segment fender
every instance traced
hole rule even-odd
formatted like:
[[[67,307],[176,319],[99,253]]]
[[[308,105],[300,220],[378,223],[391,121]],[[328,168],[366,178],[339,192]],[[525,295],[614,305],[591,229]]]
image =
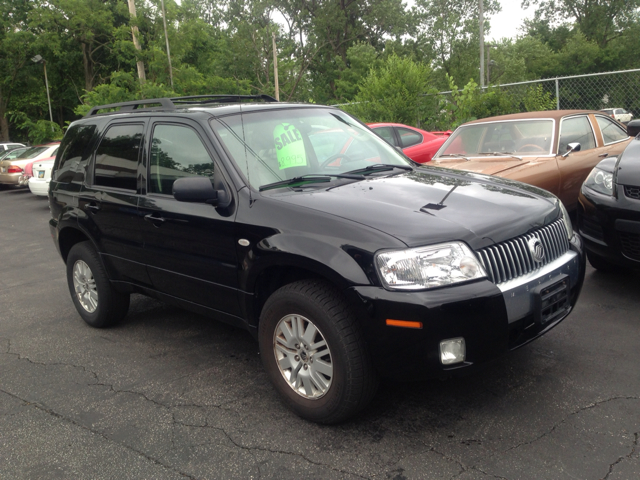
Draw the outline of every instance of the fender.
[[[291,267],[309,270],[328,279],[340,288],[345,289],[353,285],[370,285],[371,281],[359,263],[344,249],[315,237],[296,234],[283,234],[274,235],[262,240],[241,259],[243,269],[240,273],[240,288],[246,292],[250,293],[254,292],[256,280],[262,272],[271,267]],[[371,253],[371,262],[373,257]]]

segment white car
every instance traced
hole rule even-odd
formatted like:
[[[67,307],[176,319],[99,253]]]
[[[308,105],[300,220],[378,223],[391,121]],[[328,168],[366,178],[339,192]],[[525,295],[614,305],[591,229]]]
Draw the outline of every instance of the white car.
[[[619,108],[613,108],[607,109],[600,110],[605,113],[619,122],[626,124],[634,118],[634,115],[630,112],[626,111],[625,109]]]
[[[9,155],[0,161],[0,184],[4,184],[18,186],[26,185],[28,179],[24,174],[25,166],[33,161],[51,157],[56,154],[60,144],[59,142],[52,143],[28,148],[21,153],[20,156],[11,159],[12,156],[10,151]]]
[[[32,166],[32,175],[28,180],[28,185],[31,192],[36,195],[41,196],[47,196],[51,177],[52,168],[55,161],[55,156],[44,160],[34,162]]]

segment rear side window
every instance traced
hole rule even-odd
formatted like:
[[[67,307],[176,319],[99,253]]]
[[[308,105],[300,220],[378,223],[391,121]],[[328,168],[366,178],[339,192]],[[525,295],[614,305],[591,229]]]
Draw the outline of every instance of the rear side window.
[[[423,139],[422,135],[412,130],[405,128],[398,127],[398,131],[401,141],[402,147],[404,148],[415,145],[421,143]]]
[[[137,190],[137,166],[141,142],[143,135],[143,125],[133,124],[126,125],[114,125],[109,128],[101,141],[96,153],[94,176],[94,184],[122,189]]]
[[[397,142],[393,133],[392,128],[393,127],[378,127],[374,129],[375,134],[376,133],[385,140],[392,145],[397,146]]]
[[[612,121],[606,117],[597,116],[596,118],[601,130],[605,144],[609,144],[623,140],[628,138],[627,132],[616,123]]]
[[[149,192],[171,195],[174,181],[179,178],[193,176],[205,176],[213,178],[214,165],[202,141],[196,132],[189,127],[176,125],[160,125],[154,127],[150,163]]]

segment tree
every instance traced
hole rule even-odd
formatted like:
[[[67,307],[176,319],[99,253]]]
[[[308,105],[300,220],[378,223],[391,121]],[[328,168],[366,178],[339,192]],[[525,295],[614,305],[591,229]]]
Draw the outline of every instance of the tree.
[[[587,40],[595,42],[600,48],[604,48],[614,39],[620,36],[625,29],[637,22],[637,12],[640,7],[640,0],[523,0],[521,5],[525,8],[532,4],[540,6],[535,15],[536,20],[545,19],[552,22],[558,20],[568,22],[575,20],[575,24],[585,36]]]
[[[27,23],[27,16],[30,10],[28,1],[16,1],[2,0],[0,4],[0,140],[5,141],[10,141],[9,123],[7,117],[9,105],[15,92],[19,92],[29,80],[25,74],[25,68],[33,53],[32,47],[36,39],[34,35],[29,29]]]
[[[419,126],[428,118],[433,116],[436,108],[436,100],[434,96],[424,95],[437,93],[430,85],[431,69],[426,65],[415,62],[409,58],[401,58],[393,53],[379,68],[371,69],[368,75],[359,86],[359,92],[355,98],[355,102],[343,108],[366,122],[395,122]]]
[[[438,78],[440,88],[447,88],[446,74],[465,81],[479,79],[479,16],[477,0],[416,0],[416,14],[419,22],[418,35],[420,43],[430,52],[430,56],[440,74]],[[484,0],[485,19],[501,10],[497,0]],[[485,20],[484,32],[489,32],[489,22]]]

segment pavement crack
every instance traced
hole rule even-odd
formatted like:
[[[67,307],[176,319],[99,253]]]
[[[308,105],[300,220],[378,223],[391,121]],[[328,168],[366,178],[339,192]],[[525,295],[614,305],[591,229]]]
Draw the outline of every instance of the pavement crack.
[[[91,374],[97,382],[99,380],[97,373],[96,373],[84,366],[61,362],[45,363],[47,362],[38,362],[31,359],[17,352],[11,352],[11,340],[8,340],[8,344],[7,351],[2,353],[15,356],[20,360],[25,361],[34,365],[38,365],[47,367],[54,366],[59,366],[77,368],[82,370],[83,372]]]
[[[603,480],[607,480],[617,465],[624,460],[632,457],[636,452],[638,445],[639,433],[634,433],[634,440],[632,444],[632,448],[630,453],[626,455],[620,457],[613,463],[609,467],[609,469]]]
[[[547,431],[532,440],[520,443],[507,449],[505,452],[509,452],[524,446],[530,445],[551,434],[560,426],[562,425],[574,416],[588,410],[593,409],[609,402],[620,400],[640,400],[640,397],[636,396],[617,396],[592,403],[583,407],[581,407],[567,415],[560,421],[554,425]]]
[[[246,451],[255,458],[254,452],[258,451],[262,452],[299,457],[308,463],[313,465],[323,467],[344,475],[349,475],[368,480],[370,478],[359,474],[334,467],[334,466],[315,461],[303,454],[289,451],[260,447],[253,447],[244,445],[236,441],[224,428],[210,425],[206,421],[204,425],[197,425],[189,424],[178,421],[176,421],[174,417],[175,424],[178,425],[190,428],[202,428],[211,429],[219,431],[236,447]],[[255,465],[258,465],[257,460]]]
[[[77,422],[73,419],[65,416],[42,404],[24,399],[10,392],[0,389],[1,392],[15,399],[23,402],[41,411],[58,419],[73,425],[84,430],[101,437],[107,441],[114,443],[165,469],[175,472],[185,478],[196,480],[196,477],[184,472],[183,472],[172,466],[164,463],[157,459],[131,446],[114,440],[104,433]]]

